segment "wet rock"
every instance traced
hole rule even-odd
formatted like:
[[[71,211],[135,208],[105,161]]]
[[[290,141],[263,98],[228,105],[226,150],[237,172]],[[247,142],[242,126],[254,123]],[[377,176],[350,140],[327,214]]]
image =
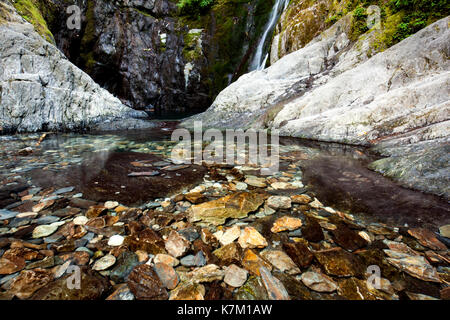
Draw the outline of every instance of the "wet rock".
[[[141,300],[164,300],[168,298],[168,294],[166,290],[160,280],[158,276],[151,266],[147,265],[140,265],[135,267],[129,276],[127,284],[136,299]]]
[[[240,230],[239,226],[234,226],[232,227],[225,230],[226,231],[221,230],[217,231],[214,235],[220,243],[223,246],[227,245],[238,239],[241,234],[241,230]]]
[[[169,300],[204,300],[205,291],[205,287],[204,286],[200,284],[188,283],[183,283],[178,286],[178,287],[171,291]]]
[[[206,196],[199,192],[189,192],[191,193],[187,193],[184,197],[186,200],[194,204],[199,204],[207,201],[208,200]]]
[[[53,256],[49,256],[47,257],[46,257],[42,260],[31,263],[26,266],[26,268],[27,270],[39,268],[50,268],[54,266],[55,264],[55,260]]]
[[[90,219],[95,218],[99,216],[107,211],[107,208],[103,206],[100,205],[90,206],[86,213],[86,217],[87,217]]]
[[[289,256],[300,268],[304,269],[308,268],[311,264],[314,257],[313,253],[309,250],[305,243],[298,242],[291,242],[287,243],[283,243],[283,248],[284,250]]]
[[[102,271],[107,269],[114,265],[116,262],[116,258],[112,255],[109,254],[97,260],[94,264],[92,268],[94,270],[98,271]]]
[[[108,245],[111,246],[118,246],[122,245],[124,241],[124,237],[120,235],[113,235],[108,241]]]
[[[119,206],[119,203],[116,201],[106,201],[104,204],[104,206],[105,208],[110,210],[114,209]]]
[[[114,282],[118,283],[127,279],[128,276],[132,271],[139,263],[138,256],[134,253],[129,251],[125,251],[120,254],[117,260],[115,267],[111,270],[110,277]]]
[[[253,176],[247,176],[244,182],[248,185],[255,187],[264,188],[267,186],[265,178],[260,178]]]
[[[290,231],[295,230],[301,227],[302,223],[301,219],[300,219],[293,217],[288,216],[284,216],[284,217],[279,218],[275,221],[271,230],[274,233],[276,233],[284,231]]]
[[[370,289],[367,285],[366,281],[354,278],[347,279],[343,279],[338,282],[338,291],[339,295],[347,299],[352,300],[379,300],[389,298],[389,297],[383,294],[375,289]]]
[[[450,287],[447,287],[440,290],[440,298],[443,300],[450,300]]]
[[[0,275],[6,275],[13,274],[25,268],[26,263],[25,259],[17,256],[10,256],[6,258],[4,256],[0,258]]]
[[[233,264],[226,268],[226,269],[224,277],[224,282],[229,285],[233,287],[240,287],[247,281],[248,273],[247,271],[241,268],[240,268],[234,264]]]
[[[180,262],[179,260],[169,255],[165,254],[157,254],[154,258],[153,260],[155,264],[158,263],[163,263],[173,267],[177,266]]]
[[[74,217],[73,223],[76,225],[85,225],[89,220],[90,219],[84,216],[79,216],[75,218]]]
[[[241,232],[238,242],[242,249],[243,248],[263,248],[267,246],[268,244],[266,240],[255,228],[251,227],[245,227]]]
[[[197,205],[192,206],[189,210],[189,215],[191,222],[201,221],[215,225],[220,225],[224,223],[227,218],[235,218],[240,219],[247,216],[249,212],[256,211],[259,207],[264,202],[264,198],[261,194],[245,192],[239,192],[223,197],[222,198]]]
[[[134,296],[128,287],[129,286],[125,283],[121,284],[119,284],[111,295],[106,298],[106,300],[134,300]]]
[[[421,300],[425,301],[430,300],[440,300],[438,299],[433,297],[418,293],[406,292],[406,294],[410,300]]]
[[[139,234],[135,236],[129,236],[125,238],[124,245],[128,246],[130,250],[134,251],[141,250],[154,255],[161,253],[166,253],[164,248],[165,244],[162,238],[154,231],[148,228],[138,233]]]
[[[335,282],[329,277],[325,275],[320,272],[310,271],[306,272],[301,275],[301,280],[306,286],[312,290],[320,292],[332,292],[336,290],[337,286]]]
[[[178,232],[172,230],[169,235],[169,236],[165,242],[165,247],[168,253],[177,258],[185,254],[188,249],[189,249],[190,245],[189,241],[188,241],[184,238],[178,234]]]
[[[289,274],[297,274],[301,272],[292,259],[284,252],[280,250],[265,250],[260,253],[261,257],[262,257],[268,261],[276,268],[282,272],[285,272]]]
[[[195,255],[190,255],[183,257],[180,261],[181,265],[190,267],[199,266],[197,267],[203,266],[207,263],[205,256],[202,251],[200,251],[194,256]]]
[[[55,202],[54,200],[49,200],[47,201],[41,202],[32,207],[32,211],[36,213],[37,213],[52,206]]]
[[[179,234],[183,237],[190,242],[192,242],[199,238],[199,234],[195,228],[186,228],[178,231]]]
[[[305,194],[300,194],[302,195],[295,195],[291,196],[291,202],[295,204],[308,204],[312,200],[309,196]]]
[[[239,288],[235,295],[236,300],[268,300],[268,295],[263,283],[261,277],[251,276],[243,286]]]
[[[202,228],[200,233],[201,239],[204,243],[208,245],[213,247],[217,247],[218,245],[218,241],[216,237],[207,229],[206,228]]]
[[[154,269],[156,273],[161,281],[164,287],[170,290],[174,289],[177,285],[179,281],[179,278],[173,267],[164,263],[155,263]]]
[[[450,239],[450,225],[444,225],[439,228],[440,235],[443,237],[448,238]]]
[[[324,235],[322,229],[320,225],[316,220],[316,219],[310,217],[306,217],[306,223],[301,227],[302,235],[306,240],[313,242],[319,242],[323,240],[324,240]]]
[[[270,300],[290,300],[290,299],[289,295],[281,281],[274,277],[272,275],[268,269],[263,266],[263,267],[260,268],[261,278],[266,289]]]
[[[368,242],[364,239],[356,232],[352,230],[343,224],[338,224],[336,229],[331,231],[332,236],[334,241],[339,245],[349,251],[354,251],[360,248],[367,246]]]
[[[433,232],[427,229],[421,228],[415,228],[413,229],[409,229],[408,232],[410,235],[417,239],[420,244],[433,250],[447,250],[447,249],[446,245],[445,245],[437,239]]]
[[[19,276],[14,279],[11,285],[10,292],[14,294],[17,298],[22,299],[27,299],[31,297],[35,292],[45,286],[53,280],[53,274],[51,271],[43,269],[36,269],[32,270],[25,270],[21,272]]]
[[[210,264],[203,267],[197,268],[195,269],[187,275],[188,279],[192,282],[195,283],[210,282],[218,280],[222,280],[224,276],[224,271],[220,269],[221,268],[216,265],[212,264]]]
[[[267,204],[270,208],[277,209],[287,209],[291,208],[291,200],[289,197],[283,196],[270,196],[267,200]]]
[[[107,280],[91,270],[82,267],[80,271],[81,279],[79,288],[76,287],[76,282],[73,274],[67,274],[63,277],[51,282],[39,290],[32,296],[31,300],[96,300],[100,298],[109,290],[110,286]]]
[[[387,258],[388,262],[401,270],[406,272],[412,276],[425,281],[442,282],[435,268],[430,265],[424,257],[419,255],[413,256],[404,255],[403,257]]]
[[[331,249],[323,250],[314,252],[314,255],[319,262],[323,267],[326,273],[331,275],[338,276],[346,277],[353,276],[362,276],[366,270],[363,270],[363,262],[360,257],[350,253],[340,248],[333,248]]]
[[[234,263],[239,264],[241,260],[242,250],[239,244],[235,243],[232,243],[215,250],[213,253],[220,261],[223,265],[229,265]]]
[[[267,268],[268,270],[272,270],[272,268],[271,264],[267,262],[251,249],[246,249],[243,254],[242,262],[241,262],[243,267],[247,270],[253,274],[257,276],[260,276],[260,268],[263,267]]]
[[[59,226],[63,225],[65,222],[61,221],[63,222],[56,222],[49,225],[43,225],[37,226],[33,231],[33,235],[32,233],[33,238],[39,238],[46,237],[52,234],[58,230]]]

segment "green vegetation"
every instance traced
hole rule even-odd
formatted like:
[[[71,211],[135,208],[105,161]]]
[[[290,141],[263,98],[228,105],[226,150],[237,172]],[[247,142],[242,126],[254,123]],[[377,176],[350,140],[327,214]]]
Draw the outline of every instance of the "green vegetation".
[[[215,0],[179,0],[178,4],[177,5],[180,10],[182,14],[196,15],[197,14],[203,14],[209,10],[213,4]]]
[[[19,14],[26,20],[33,25],[36,31],[45,39],[50,42],[54,44],[55,43],[53,35],[50,31],[47,24],[46,20],[44,18],[42,11],[40,10],[43,5],[37,0],[13,0],[13,4]]]

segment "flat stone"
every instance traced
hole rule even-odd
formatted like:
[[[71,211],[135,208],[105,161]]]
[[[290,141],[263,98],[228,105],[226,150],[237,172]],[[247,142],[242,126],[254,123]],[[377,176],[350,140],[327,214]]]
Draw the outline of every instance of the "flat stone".
[[[299,187],[287,182],[275,182],[271,184],[271,187],[276,190],[289,190],[298,189]]]
[[[178,287],[171,291],[170,295],[169,300],[204,300],[205,291],[205,287],[204,286],[200,284],[188,283],[183,283],[178,286]]]
[[[267,200],[267,205],[272,208],[275,209],[287,209],[291,208],[291,200],[289,197],[285,196],[270,196]]]
[[[106,298],[106,300],[127,301],[134,300],[134,296],[128,287],[129,286],[125,283],[121,283],[123,284],[119,284],[114,292]]]
[[[291,196],[291,202],[297,204],[308,204],[312,200],[309,196],[305,194],[300,194],[302,195],[295,195]]]
[[[420,244],[433,250],[447,250],[447,249],[446,245],[445,245],[437,239],[434,233],[427,229],[421,228],[414,228],[408,230],[408,233],[412,236],[417,239],[417,240]]]
[[[440,283],[441,281],[440,277],[435,268],[428,263],[426,259],[422,256],[417,255],[415,256],[406,256],[398,258],[387,258],[387,261],[394,266],[416,278],[426,281],[436,282]]]
[[[71,192],[75,189],[72,185],[71,187],[67,187],[56,190],[56,191],[53,193],[57,195],[66,193]]]
[[[255,228],[251,227],[245,227],[241,232],[239,237],[238,242],[242,249],[243,248],[263,248],[267,246],[268,244],[266,240]]]
[[[234,264],[233,264],[226,268],[226,269],[224,277],[224,282],[229,285],[236,288],[240,287],[247,281],[248,273],[245,269],[240,268]]]
[[[155,263],[154,269],[156,273],[161,281],[164,287],[170,290],[174,289],[178,284],[179,280],[179,278],[173,267],[164,263]]]
[[[276,233],[284,231],[290,231],[295,230],[301,227],[302,223],[301,219],[293,217],[288,216],[284,216],[280,218],[279,218],[275,221],[271,230],[274,233]]]
[[[25,270],[20,273],[19,276],[14,279],[11,285],[10,292],[14,294],[17,298],[22,299],[27,299],[31,297],[35,292],[45,286],[53,280],[53,274],[51,271],[43,269],[37,269],[33,270]]]
[[[165,242],[165,247],[168,253],[174,257],[179,257],[185,254],[187,250],[188,250],[190,246],[190,242],[178,234],[178,232],[172,230],[169,235],[169,236]]]
[[[235,295],[236,300],[268,300],[267,290],[266,290],[262,281],[261,277],[250,276],[250,277],[244,285],[238,289]]]
[[[326,273],[330,275],[346,277],[353,276],[361,276],[365,271],[362,266],[364,265],[361,258],[342,249],[338,247],[335,248],[319,251],[314,252],[315,257],[323,267]]]
[[[196,255],[190,255],[183,257],[180,261],[181,265],[191,267],[197,267],[204,266],[206,263],[207,262],[205,256],[202,251],[198,251]]]
[[[287,291],[282,283],[277,278],[273,277],[269,270],[265,267],[261,267],[260,270],[262,280],[265,287],[267,291],[269,299],[272,300],[290,300],[290,297]]]
[[[32,207],[32,211],[37,213],[43,210],[52,206],[55,202],[55,200],[47,200],[49,201],[41,202]]]
[[[209,224],[218,225],[225,223],[226,219],[231,218],[241,219],[247,216],[249,212],[255,211],[264,203],[264,198],[261,194],[245,192],[238,192],[218,199],[197,205],[195,205],[188,209],[190,222],[202,221]]]
[[[267,268],[268,270],[272,270],[272,268],[271,264],[267,262],[251,249],[246,249],[244,252],[242,260],[242,266],[247,270],[253,274],[257,276],[260,276],[260,268],[263,267]]]
[[[95,218],[106,212],[107,210],[108,209],[103,206],[98,205],[92,206],[90,206],[85,215],[90,219]]]
[[[56,222],[49,225],[42,225],[38,226],[33,230],[32,237],[36,239],[37,238],[47,237],[48,236],[52,234],[58,230],[59,226],[63,225],[65,222],[63,221],[61,222]]]
[[[439,228],[440,234],[441,236],[446,238],[450,238],[450,225],[444,225]]]
[[[89,220],[90,219],[85,216],[79,216],[74,218],[73,223],[76,225],[85,225]]]
[[[107,269],[114,265],[116,262],[116,258],[112,255],[108,254],[101,258],[96,261],[93,266],[92,269],[98,271],[102,271]]]
[[[0,275],[8,275],[13,274],[25,268],[26,263],[25,259],[17,256],[7,256],[9,257],[2,256],[0,259]]]
[[[247,176],[246,180],[245,178],[245,183],[248,185],[255,187],[263,188],[267,186],[265,178],[260,178],[253,176]]]
[[[313,254],[304,243],[298,242],[291,242],[287,243],[283,243],[283,248],[284,250],[296,264],[298,266],[303,269],[304,269],[308,268],[311,264],[313,259],[314,259],[314,255]]]
[[[108,241],[108,245],[111,246],[118,246],[122,245],[124,241],[124,237],[120,235],[115,235],[111,237],[110,238]]]
[[[224,231],[223,230],[217,231],[214,235],[218,240],[222,246],[224,246],[231,243],[237,239],[238,239],[241,234],[241,230],[240,230],[239,226],[234,226],[230,228],[229,228]]]
[[[116,201],[107,201],[104,203],[104,207],[110,210],[114,209],[119,206],[119,203]]]
[[[339,295],[347,299],[352,300],[370,300],[389,299],[388,296],[374,289],[367,286],[367,281],[354,278],[350,278],[346,279],[342,279],[338,281],[338,291]]]
[[[229,265],[235,263],[240,263],[242,253],[241,251],[241,247],[236,243],[232,243],[227,245],[213,251],[213,253],[220,261],[223,265]]]
[[[210,264],[203,267],[197,268],[187,274],[188,279],[193,283],[211,282],[214,281],[218,280],[222,280],[224,276],[224,271],[220,269],[220,267],[214,264]]]
[[[260,253],[261,257],[262,257],[271,263],[274,267],[282,272],[285,272],[289,274],[299,274],[301,271],[290,257],[284,252],[280,250],[265,250]]]
[[[246,183],[242,182],[237,182],[235,186],[236,190],[242,191],[247,190],[248,186]]]
[[[301,227],[302,235],[305,239],[311,242],[319,242],[323,240],[324,240],[324,236],[323,231],[320,225],[317,221],[316,219],[310,217],[306,217],[306,221],[305,224]]]
[[[0,221],[4,220],[8,220],[13,218],[19,214],[19,212],[12,211],[4,209],[0,209]]]
[[[165,254],[157,254],[154,258],[153,260],[155,264],[158,263],[163,263],[173,267],[177,266],[180,262],[179,260],[169,255]]]
[[[349,251],[354,251],[363,247],[367,246],[368,242],[364,239],[356,232],[352,230],[343,224],[338,224],[336,229],[331,231],[332,236],[334,241],[345,249]]]
[[[135,267],[128,277],[128,286],[136,299],[141,300],[165,300],[168,298],[168,294],[165,288],[160,280],[158,276],[151,266],[144,264]]]
[[[114,267],[111,271],[110,277],[113,281],[117,283],[126,280],[129,275],[136,266],[139,265],[139,260],[137,254],[133,252],[129,251],[125,251],[120,254]]]
[[[337,284],[329,277],[319,272],[318,272],[308,271],[310,272],[306,272],[301,275],[301,280],[306,286],[312,290],[320,292],[332,292],[336,290],[337,288]]]

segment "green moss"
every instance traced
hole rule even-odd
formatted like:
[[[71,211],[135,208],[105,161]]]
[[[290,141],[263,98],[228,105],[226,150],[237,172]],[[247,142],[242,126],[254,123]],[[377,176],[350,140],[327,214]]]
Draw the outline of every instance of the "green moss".
[[[86,14],[86,24],[80,46],[80,57],[82,60],[82,64],[85,68],[84,69],[87,73],[91,73],[96,63],[96,60],[92,49],[96,40],[95,29],[94,4],[94,0],[88,0]]]
[[[13,0],[13,4],[19,14],[26,20],[32,24],[37,32],[45,39],[50,42],[54,44],[55,42],[53,35],[50,31],[45,20],[41,11],[39,8],[39,2],[36,0]]]

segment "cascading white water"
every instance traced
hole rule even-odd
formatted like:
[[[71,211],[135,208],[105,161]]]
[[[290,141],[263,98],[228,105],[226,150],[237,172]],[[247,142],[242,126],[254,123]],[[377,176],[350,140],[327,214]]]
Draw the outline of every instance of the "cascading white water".
[[[278,21],[279,17],[282,13],[287,7],[290,0],[276,0],[271,12],[270,18],[265,27],[264,33],[259,42],[252,62],[250,65],[250,71],[256,70],[260,70],[264,69],[266,62],[268,58],[268,53],[263,57],[264,51],[263,53],[265,43],[268,36],[271,32],[275,26]]]

